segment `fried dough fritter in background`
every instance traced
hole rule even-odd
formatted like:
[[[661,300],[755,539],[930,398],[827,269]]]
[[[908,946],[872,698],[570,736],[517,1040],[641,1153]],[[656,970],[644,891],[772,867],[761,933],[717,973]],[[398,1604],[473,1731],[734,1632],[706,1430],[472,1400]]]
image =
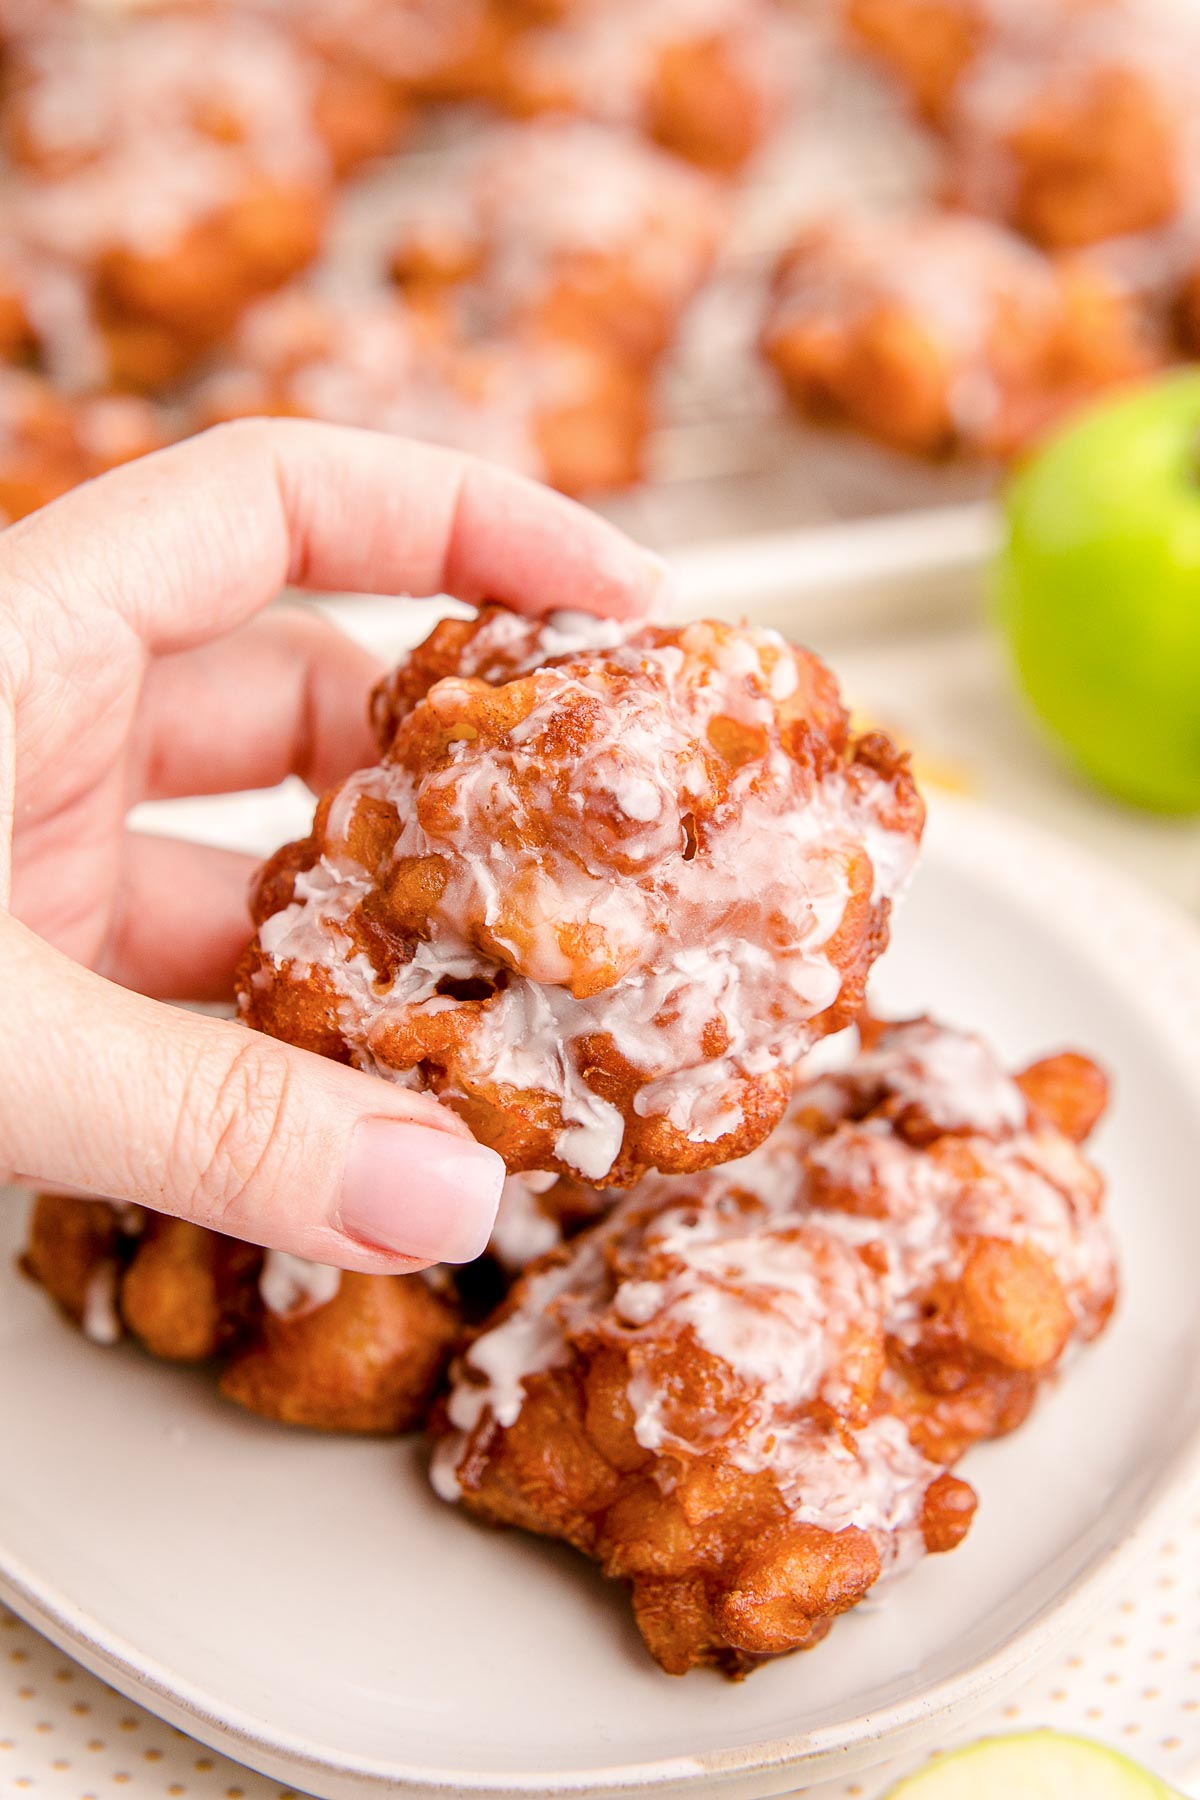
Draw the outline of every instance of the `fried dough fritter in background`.
[[[138,394],[147,408],[120,455],[250,412],[329,419],[477,451],[583,497],[621,490],[703,459],[705,409],[730,403],[704,379],[708,356],[730,359],[755,407],[773,403],[751,368],[756,337],[804,421],[841,424],[913,457],[1007,460],[1090,395],[1175,356],[1194,356],[1199,156],[1195,28],[1142,0],[843,0],[841,36],[779,0],[577,0],[561,6],[514,0],[174,0],[103,10],[80,0],[5,0],[0,7],[0,151],[8,164],[0,222],[0,365],[47,384],[37,409],[18,387],[8,401],[0,509],[13,518],[120,459],[92,446],[99,403]],[[846,218],[819,331],[790,311],[829,262],[827,182],[814,194],[810,145],[791,177],[792,130],[849,56],[869,59],[910,103],[934,165],[933,180],[900,211]],[[964,255],[946,251],[948,202],[993,222]]]
[[[1200,34],[1183,11],[1134,0],[842,0],[846,44],[873,61],[928,127],[935,168],[933,204],[912,214],[857,218],[814,233],[811,221],[782,255],[762,337],[766,353],[803,417],[852,427],[908,453],[1009,459],[1096,392],[1196,350],[1190,299],[1200,255],[1200,136],[1196,127]]]
[[[22,265],[13,313],[0,275],[0,358],[43,378],[71,412],[119,390],[156,403],[165,439],[253,411],[308,416],[422,437],[488,455],[578,494],[628,486],[642,478],[660,365],[726,233],[728,183],[764,139],[776,116],[781,60],[768,47],[780,17],[773,0],[682,0],[670,10],[578,4],[557,14],[505,0],[181,0],[102,10],[77,0],[6,0],[0,8],[0,151],[9,166],[0,218],[0,262]],[[427,282],[417,303],[400,292],[392,182],[416,127],[459,105],[462,136],[479,141],[472,168],[439,183],[441,223],[486,190],[487,269],[434,299]],[[17,433],[1,503],[13,518],[105,464],[76,455],[53,462]],[[523,122],[480,130],[480,105]]]

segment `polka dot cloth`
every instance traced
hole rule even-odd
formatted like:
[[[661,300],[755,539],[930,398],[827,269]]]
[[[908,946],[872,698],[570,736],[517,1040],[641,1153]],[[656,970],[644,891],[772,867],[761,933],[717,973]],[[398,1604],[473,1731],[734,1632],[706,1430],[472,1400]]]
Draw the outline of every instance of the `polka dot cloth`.
[[[1194,1516],[1143,1568],[1141,1575],[1077,1644],[1031,1683],[1006,1697],[941,1747],[978,1735],[1046,1726],[1084,1733],[1124,1750],[1200,1800],[1200,1496]],[[10,1800],[172,1800],[308,1800],[305,1795],[239,1767],[159,1721],[74,1665],[24,1623],[0,1605],[0,1797]],[[809,1800],[876,1800],[910,1762],[809,1789]]]

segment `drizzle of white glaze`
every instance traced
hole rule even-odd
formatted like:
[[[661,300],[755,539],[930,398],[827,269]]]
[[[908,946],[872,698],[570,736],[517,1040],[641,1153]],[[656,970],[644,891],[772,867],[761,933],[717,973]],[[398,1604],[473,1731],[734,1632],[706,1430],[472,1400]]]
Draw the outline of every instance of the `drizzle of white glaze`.
[[[973,1131],[999,1137],[1022,1128],[1028,1120],[1028,1103],[1016,1083],[1007,1075],[990,1046],[973,1034],[951,1031],[929,1020],[921,1019],[890,1027],[877,1048],[858,1052],[850,1077],[858,1094],[882,1093],[904,1105],[916,1106],[937,1129],[947,1132]]]
[[[474,1429],[486,1412],[502,1427],[511,1426],[519,1415],[524,1397],[524,1383],[534,1375],[559,1365],[566,1357],[565,1338],[556,1315],[556,1306],[570,1290],[580,1287],[598,1273],[586,1248],[577,1260],[536,1272],[529,1278],[522,1303],[472,1342],[462,1359],[473,1380],[457,1384],[448,1403],[448,1417],[455,1428],[464,1434]]]
[[[554,1185],[557,1177],[550,1173],[533,1172],[509,1176],[503,1186],[499,1207],[489,1246],[490,1251],[507,1270],[517,1272],[557,1245],[561,1239],[561,1231],[556,1221],[537,1205],[538,1197]]]
[[[90,1341],[98,1345],[111,1346],[119,1342],[124,1333],[118,1309],[120,1266],[116,1259],[106,1257],[92,1269],[86,1283],[82,1324],[83,1331]]]
[[[798,1442],[782,1442],[777,1449],[781,1463],[799,1459],[804,1478],[797,1486],[791,1508],[792,1518],[834,1532],[853,1526],[871,1533],[881,1556],[881,1577],[899,1573],[921,1555],[924,1549],[921,1521],[926,1492],[940,1471],[912,1445],[900,1420],[885,1414],[867,1421],[848,1442],[836,1433],[811,1431]]]
[[[341,1270],[276,1250],[267,1250],[259,1277],[259,1292],[264,1304],[271,1313],[284,1318],[304,1316],[329,1303],[340,1290]]]
[[[845,1398],[846,1386],[841,1364],[859,1322],[870,1315],[874,1302],[874,1279],[858,1257],[806,1225],[772,1229],[752,1213],[685,1208],[659,1216],[645,1236],[646,1248],[655,1259],[665,1258],[668,1272],[660,1279],[637,1279],[619,1284],[610,1304],[624,1336],[677,1337],[685,1331],[732,1372],[738,1383],[767,1399],[759,1417],[753,1405],[740,1424],[737,1459],[742,1467],[771,1467],[779,1414],[806,1407],[820,1397],[834,1404]],[[655,1391],[646,1410],[635,1407],[635,1434],[646,1449],[660,1450],[673,1440],[662,1393]]]

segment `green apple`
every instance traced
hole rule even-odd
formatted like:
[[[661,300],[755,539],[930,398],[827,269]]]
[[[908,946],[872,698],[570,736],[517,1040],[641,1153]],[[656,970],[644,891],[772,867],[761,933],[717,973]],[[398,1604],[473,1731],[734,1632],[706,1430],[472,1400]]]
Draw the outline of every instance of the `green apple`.
[[[970,1747],[935,1758],[925,1769],[890,1790],[885,1800],[1182,1800],[1165,1783],[1119,1754],[1096,1743],[1047,1730],[983,1740]]]
[[[1200,371],[1169,375],[1082,414],[1044,445],[1014,477],[1007,492],[1008,541],[998,560],[995,583],[999,617],[1028,698],[1039,716],[1088,776],[1126,801],[1163,812],[1200,811]]]

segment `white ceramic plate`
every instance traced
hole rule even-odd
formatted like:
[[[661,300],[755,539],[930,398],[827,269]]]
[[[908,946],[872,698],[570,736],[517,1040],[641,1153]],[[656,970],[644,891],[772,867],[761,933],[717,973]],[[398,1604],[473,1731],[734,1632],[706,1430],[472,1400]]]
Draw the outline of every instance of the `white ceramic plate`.
[[[642,1653],[620,1593],[564,1549],[476,1527],[435,1501],[423,1485],[420,1447],[323,1439],[266,1427],[220,1402],[205,1377],[155,1365],[128,1349],[104,1353],[77,1339],[6,1265],[0,1273],[0,1594],[88,1665],[171,1720],[246,1762],[332,1800],[387,1790],[412,1795],[681,1793],[774,1794],[931,1738],[1055,1646],[1152,1535],[1196,1464],[1200,1434],[1200,1204],[1200,948],[1190,929],[1122,880],[1030,833],[970,808],[942,805],[931,823],[927,854],[878,984],[888,1009],[927,1009],[986,1030],[1013,1060],[1069,1042],[1095,1050],[1116,1076],[1116,1105],[1096,1147],[1110,1178],[1126,1288],[1115,1324],[1021,1433],[966,1460],[983,1505],[965,1548],[929,1562],[844,1620],[814,1654],[777,1662],[736,1687],[703,1673],[672,1682]],[[20,1208],[0,1208],[4,1250],[17,1248]]]

